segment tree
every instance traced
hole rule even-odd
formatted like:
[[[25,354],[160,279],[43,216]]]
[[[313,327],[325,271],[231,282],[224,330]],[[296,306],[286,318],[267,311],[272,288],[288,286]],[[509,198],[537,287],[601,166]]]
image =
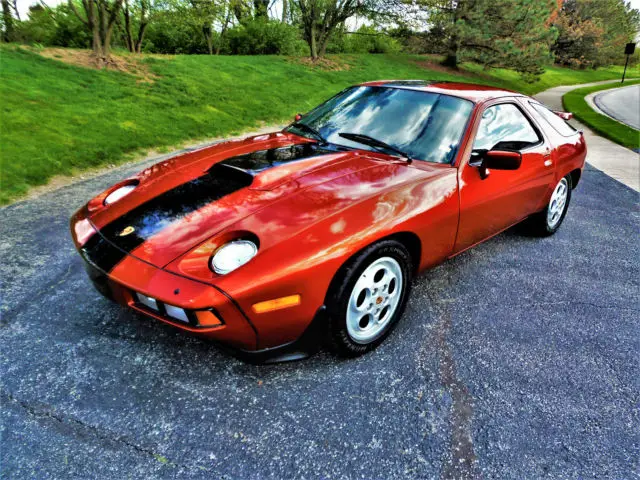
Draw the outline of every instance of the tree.
[[[566,0],[554,24],[559,31],[559,35],[552,48],[558,63],[580,68],[593,67],[622,62],[624,57],[623,53],[625,43],[632,41],[639,28],[639,11],[633,9],[622,0]]]
[[[113,29],[118,17],[123,0],[81,0],[84,12],[84,15],[81,14],[73,0],[69,0],[69,6],[74,13],[82,22],[92,34],[92,46],[94,54],[99,65],[110,63],[110,51]]]
[[[550,46],[555,38],[555,30],[549,27],[549,20],[555,9],[557,0],[423,0],[423,4],[432,11],[433,23],[439,28],[444,28],[448,37],[446,58],[443,63],[447,66],[457,68],[461,55],[467,60],[477,61],[488,67],[504,67],[514,69],[522,73],[535,75],[541,71],[543,65],[551,59]]]
[[[309,46],[311,59],[315,60],[324,55],[329,40],[339,26],[352,16],[360,14],[365,15],[374,11],[372,0],[292,0],[292,5],[296,6],[300,13],[304,39]]]
[[[209,54],[213,55],[214,51],[213,46],[213,26],[215,22],[221,18],[221,16],[228,18],[225,11],[227,5],[216,0],[191,0],[191,11],[190,13],[196,23],[200,24],[202,32],[204,36]]]
[[[2,6],[2,12],[3,28],[2,37],[4,42],[10,42],[15,40],[15,30],[14,19],[13,15],[11,11],[11,5],[9,0],[1,0]]]
[[[133,53],[140,53],[144,36],[150,20],[150,16],[153,5],[151,0],[135,0],[130,8],[129,0],[123,0],[123,8],[124,28],[125,40],[128,50]],[[138,14],[137,23],[137,36],[133,35],[133,28],[134,16]]]

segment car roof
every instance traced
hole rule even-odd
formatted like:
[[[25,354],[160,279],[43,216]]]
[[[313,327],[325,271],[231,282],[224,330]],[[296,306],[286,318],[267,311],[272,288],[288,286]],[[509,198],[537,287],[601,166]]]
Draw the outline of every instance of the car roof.
[[[496,98],[504,97],[523,96],[522,94],[508,90],[490,86],[470,83],[442,81],[418,80],[382,80],[362,83],[359,86],[379,86],[393,88],[399,88],[444,94],[467,99],[477,103]]]

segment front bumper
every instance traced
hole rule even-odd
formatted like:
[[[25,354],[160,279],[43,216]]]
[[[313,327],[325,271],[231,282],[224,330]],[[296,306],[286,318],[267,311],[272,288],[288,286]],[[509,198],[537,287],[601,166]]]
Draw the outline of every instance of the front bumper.
[[[272,348],[256,349],[258,340],[257,335],[251,324],[247,322],[252,331],[234,326],[233,321],[242,323],[242,319],[233,317],[233,305],[222,309],[223,315],[217,309],[213,309],[218,317],[224,322],[225,318],[232,319],[231,325],[227,323],[213,327],[209,327],[201,325],[186,325],[142,306],[136,301],[132,290],[111,279],[108,275],[89,261],[85,261],[85,268],[89,277],[97,291],[106,297],[120,304],[127,306],[144,315],[205,338],[220,342],[220,346],[230,354],[244,361],[256,364],[285,362],[298,360],[306,358],[317,351],[321,343],[319,339],[323,331],[322,326],[326,320],[325,306],[321,307],[314,318],[301,337],[294,341]]]
[[[256,351],[258,347],[258,338],[256,329],[228,295],[212,286],[165,271],[128,255],[108,272],[99,267],[104,264],[104,259],[97,256],[96,252],[86,248],[79,248],[80,253],[83,258],[88,275],[96,289],[104,296],[122,305],[127,306],[140,313],[201,337],[215,340],[247,352]],[[162,305],[174,306],[189,312],[189,322],[187,323],[169,317]],[[192,313],[202,311],[212,312],[221,322],[201,323]],[[140,303],[137,298],[137,293],[155,298],[160,306],[159,310],[154,310]],[[100,254],[109,256],[109,248],[117,247],[107,244],[100,250]]]

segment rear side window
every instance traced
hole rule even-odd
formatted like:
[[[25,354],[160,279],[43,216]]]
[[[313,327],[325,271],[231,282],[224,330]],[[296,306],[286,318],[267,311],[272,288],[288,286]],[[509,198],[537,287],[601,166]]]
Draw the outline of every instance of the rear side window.
[[[510,103],[493,105],[487,108],[484,112],[481,119],[473,146],[474,150],[485,150],[498,149],[521,150],[539,143],[541,139],[532,125],[519,108]]]
[[[534,109],[559,133],[564,136],[570,136],[576,133],[576,129],[575,129],[569,124],[564,120],[547,108],[542,105],[537,103],[529,102]]]

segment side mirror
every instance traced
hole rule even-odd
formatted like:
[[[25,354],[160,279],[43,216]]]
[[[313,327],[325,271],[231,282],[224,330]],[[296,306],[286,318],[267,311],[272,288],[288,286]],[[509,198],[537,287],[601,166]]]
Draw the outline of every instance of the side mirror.
[[[482,180],[489,176],[489,169],[502,170],[516,170],[521,166],[522,156],[520,152],[507,150],[490,150],[488,151],[474,151],[469,165],[478,168]]]
[[[484,156],[482,164],[485,168],[500,170],[516,170],[520,167],[522,159],[521,152],[501,150],[489,150]]]
[[[301,120],[303,116],[301,113],[297,113],[294,118],[295,121],[297,122]]]

